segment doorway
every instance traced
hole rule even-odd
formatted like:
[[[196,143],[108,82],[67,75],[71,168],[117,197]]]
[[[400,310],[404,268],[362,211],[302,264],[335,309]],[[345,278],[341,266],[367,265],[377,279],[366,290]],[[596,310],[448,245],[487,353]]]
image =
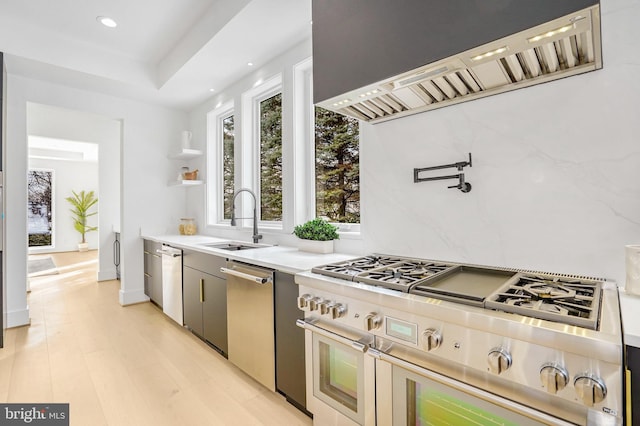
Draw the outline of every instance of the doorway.
[[[28,177],[38,180],[30,194],[28,210],[29,223],[28,273],[33,273],[33,269],[44,268],[55,273],[56,269],[54,253],[67,253],[78,252],[82,237],[70,211],[74,207],[67,198],[75,198],[74,194],[93,193],[98,202],[89,209],[84,237],[90,251],[96,251],[97,267],[97,281],[116,279],[114,248],[115,233],[119,231],[120,217],[120,164],[121,120],[49,105],[27,103]],[[47,195],[51,198],[48,206]],[[49,181],[50,189],[45,188]]]

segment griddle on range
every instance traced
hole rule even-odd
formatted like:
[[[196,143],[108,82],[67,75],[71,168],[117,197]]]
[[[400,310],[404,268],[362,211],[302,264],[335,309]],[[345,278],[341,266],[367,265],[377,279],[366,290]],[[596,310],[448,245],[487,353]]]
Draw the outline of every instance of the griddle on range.
[[[578,326],[597,330],[600,314],[601,282],[587,279],[580,279],[550,274],[537,275],[519,272],[511,269],[482,267],[395,256],[379,255],[370,255],[350,260],[314,267],[311,272],[333,277],[367,284],[407,293],[444,300]]]

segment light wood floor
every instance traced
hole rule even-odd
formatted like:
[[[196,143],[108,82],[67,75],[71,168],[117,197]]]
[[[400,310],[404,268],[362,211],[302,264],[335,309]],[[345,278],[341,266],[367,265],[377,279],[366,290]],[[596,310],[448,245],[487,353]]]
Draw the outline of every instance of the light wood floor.
[[[119,281],[96,282],[96,252],[53,254],[61,273],[31,279],[29,302],[32,326],[6,330],[4,348],[0,350],[0,401],[25,403],[48,402],[70,402],[70,425],[155,425],[235,425],[311,425],[312,421],[289,404],[279,395],[264,388],[149,303],[121,307],[118,302]]]

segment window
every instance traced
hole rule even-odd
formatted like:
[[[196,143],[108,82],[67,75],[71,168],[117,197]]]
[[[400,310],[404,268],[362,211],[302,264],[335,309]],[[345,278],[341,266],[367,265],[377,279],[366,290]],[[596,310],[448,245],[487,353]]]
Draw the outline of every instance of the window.
[[[235,167],[234,151],[235,137],[234,116],[231,115],[221,120],[222,142],[222,166],[223,176],[222,181],[223,203],[223,218],[231,220],[233,196],[235,189],[235,181],[234,177]]]
[[[207,208],[207,225],[218,225],[229,221],[231,217],[232,199],[236,188],[235,177],[237,167],[235,157],[237,152],[235,135],[236,125],[233,102],[229,102],[215,109],[207,114],[208,138],[207,161],[207,169],[211,172],[207,173],[207,195],[208,199]]]
[[[29,247],[33,247],[52,246],[52,227],[53,221],[52,212],[53,170],[29,170],[28,175],[28,243]]]
[[[282,104],[282,94],[279,93],[260,102],[260,110],[259,114],[260,122],[260,200],[261,210],[260,219],[264,221],[282,221]]]
[[[315,107],[315,154],[316,216],[325,217],[332,223],[360,223],[359,150],[359,121],[349,117],[326,110],[320,107]]]

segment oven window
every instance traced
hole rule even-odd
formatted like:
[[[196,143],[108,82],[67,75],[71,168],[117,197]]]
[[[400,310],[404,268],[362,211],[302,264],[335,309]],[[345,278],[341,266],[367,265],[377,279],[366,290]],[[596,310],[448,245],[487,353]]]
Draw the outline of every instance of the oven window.
[[[516,423],[509,421],[475,406],[411,380],[407,379],[406,383],[407,401],[407,425],[417,426],[430,425],[489,425],[518,426]]]
[[[392,369],[392,383],[393,425],[420,426],[424,425],[437,426],[465,426],[469,425],[486,426],[540,426],[548,423],[541,420],[546,415],[511,402],[496,395],[494,401],[484,398],[482,393],[471,387],[464,391],[455,388],[443,382],[436,381],[394,365]]]
[[[357,411],[358,386],[358,362],[357,355],[352,352],[348,352],[343,350],[339,347],[319,341],[319,388],[322,393],[328,396],[355,412]]]

